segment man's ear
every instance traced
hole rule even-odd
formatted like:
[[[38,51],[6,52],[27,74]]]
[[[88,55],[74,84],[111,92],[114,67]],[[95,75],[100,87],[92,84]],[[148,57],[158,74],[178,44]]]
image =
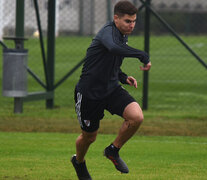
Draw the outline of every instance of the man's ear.
[[[119,18],[118,15],[115,14],[114,17],[114,22],[117,22],[118,18]]]

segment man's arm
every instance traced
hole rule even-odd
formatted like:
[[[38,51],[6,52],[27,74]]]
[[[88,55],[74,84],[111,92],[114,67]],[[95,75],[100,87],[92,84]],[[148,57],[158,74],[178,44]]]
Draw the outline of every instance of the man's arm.
[[[144,65],[144,67],[139,66],[141,67],[139,68],[143,71],[147,71],[150,70],[151,66],[151,62],[149,62],[149,63]]]
[[[123,72],[122,73],[121,69],[119,69],[119,75],[118,73],[119,79],[119,81],[123,84],[128,84],[127,81],[128,76]]]
[[[148,54],[143,51],[136,49],[131,47],[126,44],[122,44],[117,40],[116,33],[117,33],[115,29],[114,30],[112,26],[106,26],[104,30],[101,37],[101,41],[104,46],[112,53],[116,55],[118,55],[126,57],[134,57],[139,59],[142,63],[146,64],[150,63]]]

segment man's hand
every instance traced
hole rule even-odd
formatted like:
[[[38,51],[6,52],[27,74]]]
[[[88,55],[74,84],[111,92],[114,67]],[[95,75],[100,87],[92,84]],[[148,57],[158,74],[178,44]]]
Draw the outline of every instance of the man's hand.
[[[135,86],[133,87],[137,88],[137,81],[134,77],[130,76],[129,75],[126,81],[130,86]]]
[[[144,65],[144,67],[140,66],[140,68],[142,71],[146,71],[150,70],[151,66],[151,62],[147,63],[149,64]]]

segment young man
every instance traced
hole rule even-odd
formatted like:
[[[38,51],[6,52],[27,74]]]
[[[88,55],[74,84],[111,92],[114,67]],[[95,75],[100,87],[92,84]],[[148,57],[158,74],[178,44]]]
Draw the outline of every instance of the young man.
[[[75,90],[75,94],[76,110],[81,128],[82,132],[76,141],[76,154],[72,157],[71,161],[76,171],[77,175],[80,180],[90,180],[91,178],[86,166],[84,158],[91,143],[95,141],[97,134],[100,120],[104,117],[104,109],[108,110],[112,114],[116,114],[123,117],[124,121],[122,126],[119,131],[118,135],[111,145],[105,148],[104,153],[105,156],[112,161],[116,169],[122,173],[128,173],[129,171],[127,166],[121,158],[120,159],[119,152],[120,148],[132,137],[139,127],[143,120],[143,114],[139,105],[133,97],[124,89],[120,86],[119,81],[124,84],[128,84],[137,88],[137,82],[135,78],[127,75],[121,71],[120,67],[125,56],[126,57],[131,57],[138,58],[144,65],[140,70],[149,70],[151,66],[148,55],[144,52],[133,48],[127,45],[127,37],[133,30],[135,25],[137,9],[128,1],[119,1],[114,8],[114,15],[113,22],[110,22],[104,25],[93,40],[87,51],[84,64],[80,78]]]

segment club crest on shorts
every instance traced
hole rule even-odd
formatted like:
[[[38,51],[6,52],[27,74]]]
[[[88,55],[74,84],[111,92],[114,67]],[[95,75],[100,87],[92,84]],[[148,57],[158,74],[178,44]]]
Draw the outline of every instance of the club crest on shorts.
[[[88,127],[90,126],[90,120],[84,120],[85,125]]]

